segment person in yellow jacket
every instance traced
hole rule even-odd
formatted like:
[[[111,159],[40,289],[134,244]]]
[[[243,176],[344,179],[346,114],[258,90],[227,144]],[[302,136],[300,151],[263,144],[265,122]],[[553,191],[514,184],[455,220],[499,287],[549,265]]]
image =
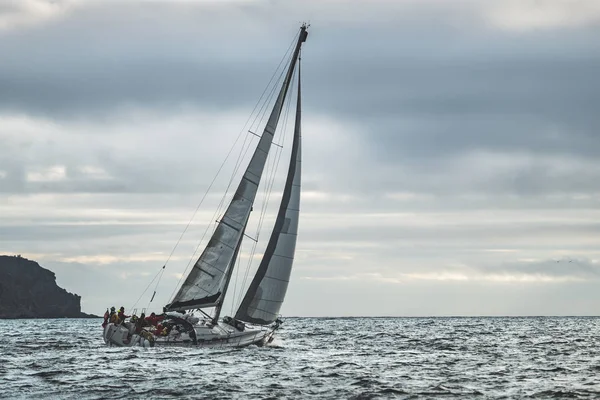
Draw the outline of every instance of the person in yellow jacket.
[[[117,314],[118,316],[118,322],[121,323],[125,321],[125,319],[130,317],[131,316],[125,315],[125,311],[124,306],[121,306]]]
[[[110,323],[114,323],[114,324],[118,323],[118,319],[119,321],[118,315],[115,311],[115,307],[111,307],[110,318]]]

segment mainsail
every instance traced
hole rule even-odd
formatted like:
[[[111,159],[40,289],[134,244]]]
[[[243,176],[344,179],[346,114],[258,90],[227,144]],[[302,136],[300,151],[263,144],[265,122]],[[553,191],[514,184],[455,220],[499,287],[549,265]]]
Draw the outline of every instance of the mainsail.
[[[229,282],[228,270],[234,266],[233,259],[243,237],[243,233],[254,201],[283,106],[298,58],[301,46],[307,37],[306,27],[302,26],[300,33],[287,73],[262,135],[238,187],[226,211],[203,252],[195,264],[170,304],[164,307],[167,311],[217,306],[222,303],[224,293]]]
[[[300,76],[299,72],[298,77],[298,92],[294,135],[290,163],[282,199],[274,227],[265,252],[257,271],[234,318],[244,321],[264,325],[274,322],[277,318],[287,290],[294,257],[297,236],[299,216],[301,173],[301,103]]]

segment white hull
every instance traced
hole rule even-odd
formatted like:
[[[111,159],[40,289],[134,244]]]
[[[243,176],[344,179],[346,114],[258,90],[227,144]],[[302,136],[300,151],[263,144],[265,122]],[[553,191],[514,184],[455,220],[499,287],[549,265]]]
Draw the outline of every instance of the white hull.
[[[149,347],[160,346],[203,347],[213,348],[234,347],[243,347],[251,345],[263,346],[273,340],[274,328],[254,327],[249,327],[242,332],[225,323],[220,322],[212,327],[205,325],[200,325],[194,326],[194,331],[196,335],[195,341],[186,333],[174,335],[160,336],[153,337],[149,340],[141,336],[134,333],[135,329],[132,324],[126,323],[120,325],[116,325],[111,323],[106,326],[103,333],[103,338],[106,344],[110,346],[129,347],[134,346]]]

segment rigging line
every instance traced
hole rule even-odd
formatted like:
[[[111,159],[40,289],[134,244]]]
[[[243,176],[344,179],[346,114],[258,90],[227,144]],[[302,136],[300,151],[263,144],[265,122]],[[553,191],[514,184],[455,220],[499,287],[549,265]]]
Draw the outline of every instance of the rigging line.
[[[222,197],[217,207],[210,220],[211,221],[207,226],[191,257],[190,258],[182,274],[179,279],[177,284],[172,292],[170,298],[172,302],[174,298],[175,293],[192,262],[195,258],[198,251],[210,229],[214,226],[216,226],[216,218],[220,213],[222,209],[226,196],[226,194],[222,196]],[[246,136],[244,142],[243,147],[239,150],[242,152],[246,143],[248,136]],[[249,142],[244,154],[246,154],[250,144]],[[231,184],[231,179],[228,187],[229,188]]]
[[[264,109],[261,109],[255,118],[251,126],[254,126],[255,122],[257,127],[261,126],[262,122],[266,115],[269,109],[268,105],[270,104],[272,99],[275,98],[275,102],[277,98],[274,94],[277,92],[277,88],[280,86],[280,82],[283,82],[285,74],[287,73],[287,70],[292,60],[293,54],[289,54],[289,59],[277,80],[275,86],[274,84],[269,95],[271,99],[268,103],[264,102]],[[256,124],[256,121],[260,115],[260,118]]]
[[[262,104],[254,119],[249,127],[250,131],[257,130],[252,128],[258,117],[262,114],[261,121],[269,107],[267,107],[273,99],[275,91],[279,85],[279,83],[286,70],[291,60],[293,54],[292,50],[299,34],[298,32],[292,40],[289,46],[270,79],[248,119],[243,127],[245,128],[248,122],[255,113],[258,104]],[[241,150],[235,165],[234,172],[231,176],[229,184],[227,188],[228,189],[233,181],[243,159],[247,155],[247,150],[243,155]],[[271,87],[273,80],[286,58],[289,59],[288,60],[279,74],[278,78]],[[261,102],[270,85],[271,89],[263,102]],[[225,199],[227,193],[227,189],[223,197]],[[244,141],[243,149],[246,143]]]
[[[225,191],[217,207],[217,211],[211,220],[214,221],[216,216],[217,215],[221,214],[226,197],[231,185],[244,157],[247,153],[248,149],[250,146],[252,138],[250,135],[246,135],[244,139],[244,143],[243,143],[237,158],[234,168],[227,186]],[[248,139],[251,141],[247,143]]]
[[[213,226],[212,223],[208,225],[202,238],[198,244],[183,273],[180,277],[177,284],[174,289],[171,295],[171,299],[174,299],[175,293],[187,271],[199,248],[210,227]],[[238,165],[231,177],[226,191],[220,202],[219,206],[217,210],[217,214],[221,210],[229,189],[237,172],[239,169],[239,165]],[[272,76],[270,82],[272,81],[274,76],[284,60],[286,59],[286,56],[289,52],[290,54],[289,58],[291,59],[293,53],[290,53],[290,50],[294,44],[295,39],[298,37],[298,33],[294,38],[287,50],[279,64],[279,65],[275,72]],[[267,90],[268,84],[261,97],[255,106],[251,114],[245,124],[244,127],[238,136],[234,145],[238,142],[240,136],[250,120],[260,101],[264,95]],[[277,86],[277,84],[274,84],[270,94],[265,102],[263,102],[263,106],[261,109],[266,105],[270,103],[270,98],[272,98],[274,91]],[[221,166],[217,175],[219,174],[223,166],[231,153],[233,149],[233,147],[229,152],[226,159]],[[203,201],[214,182],[216,178],[216,175],[209,187],[202,200]],[[277,83],[280,81],[285,71],[284,67],[277,80]],[[244,155],[242,158],[246,156],[249,146],[244,153]],[[195,216],[200,205],[196,208],[194,215]],[[260,110],[254,120],[255,122],[260,112]],[[188,228],[191,222],[191,220],[188,224]],[[286,67],[287,66],[290,62],[286,63]],[[215,220],[213,215],[212,221]],[[261,119],[264,118],[264,113]],[[266,113],[266,107],[265,110]],[[187,231],[187,226],[186,229]]]
[[[282,138],[281,145],[283,146],[276,151],[275,156],[272,161],[272,168],[271,175],[267,182],[269,183],[265,191],[265,196],[263,200],[261,215],[265,214],[275,181],[275,177],[283,152],[282,148],[285,143],[286,135],[288,129],[289,115],[294,91],[293,88],[288,93],[289,95],[284,114],[284,116],[281,130],[283,131],[280,135]],[[260,227],[261,229],[264,216],[256,235],[256,239],[258,239],[260,235]],[[296,72],[295,70],[291,80],[294,79]]]
[[[232,298],[233,300],[231,309],[231,313],[233,314],[233,310],[236,305],[236,300],[237,288],[239,281],[239,271],[241,263],[241,259],[240,257],[236,271],[236,276],[234,282],[234,290]],[[274,179],[275,170],[269,172],[269,163],[267,163],[267,185],[265,186],[269,187],[269,183]],[[277,155],[281,153],[281,149],[275,149],[275,157],[270,156],[274,153],[269,153],[269,158],[275,159]],[[254,254],[258,240],[258,236],[252,246],[251,255]],[[284,116],[283,127],[287,123],[287,112],[288,111],[284,112]],[[263,195],[263,206],[261,206],[261,216],[264,212],[264,197],[266,194],[266,188],[265,191],[265,195]],[[245,275],[247,278],[249,268],[249,264],[246,269]],[[243,288],[243,284],[240,288],[240,295]]]
[[[166,265],[164,265],[161,270],[160,273],[160,275],[155,286],[153,293],[146,307],[146,311],[149,308],[150,304],[154,299],[157,291],[158,286],[161,280],[164,273],[164,271],[166,267]]]
[[[237,305],[241,304],[243,289],[245,287],[249,273],[251,264],[255,254],[258,240],[266,212],[266,208],[274,182],[275,174],[281,158],[282,151],[279,151],[276,164],[274,168],[270,186],[267,192],[266,200],[263,204],[261,215],[257,229],[256,242],[254,242],[247,265],[240,291],[237,303]],[[287,129],[289,120],[289,112],[292,101],[294,90],[293,86],[291,91],[290,89],[286,110],[284,114],[284,120],[282,125],[283,129],[282,140],[282,144],[285,143],[286,134],[285,133]],[[296,71],[294,71],[293,78],[295,78]]]
[[[236,294],[237,290],[237,283],[239,275],[239,269],[241,262],[241,251],[239,251],[239,254],[237,258],[237,268],[235,268],[236,273],[236,277],[234,281],[234,289],[233,294],[231,298],[235,299]],[[233,315],[234,306],[236,301],[232,301],[231,304],[231,309],[230,314]]]
[[[265,201],[263,204],[262,217],[257,228],[257,233],[256,235],[257,241],[260,236],[261,229],[264,223],[264,218],[266,214],[266,209],[268,205],[272,191],[275,179],[275,174],[278,169],[279,164],[283,153],[280,151],[274,165],[273,176],[267,194]],[[288,101],[286,109],[284,116],[283,131],[282,138],[282,145],[285,143],[286,135],[288,128],[290,109],[294,93],[294,87],[292,87],[292,90],[290,90]],[[251,263],[255,255],[256,247],[255,245],[250,256],[247,272],[243,284],[245,285],[248,275]],[[294,79],[296,74],[295,70],[292,79]],[[240,298],[240,304],[241,302],[241,296]]]
[[[170,259],[180,241],[187,230],[191,224],[200,207],[204,201],[215,182],[219,174],[223,168],[227,160],[231,154],[235,145],[239,140],[243,131],[243,129],[238,136],[232,147],[229,151],[225,159],[219,168],[216,174],[193,214],[192,218],[188,223],[186,227],[182,233],[174,249],[173,249],[169,258]],[[192,260],[199,247],[207,233],[212,223],[207,226],[207,227],[203,236],[198,245],[194,254],[188,263],[172,293],[171,298],[175,295],[175,292],[179,286],[183,277],[187,271]],[[215,220],[214,219],[215,212],[211,220]]]
[[[255,253],[260,231],[265,215],[266,208],[273,185],[278,163],[282,152],[281,148],[274,150],[275,154],[269,153],[269,159],[272,160],[272,167],[267,161],[266,183],[263,195],[263,201],[260,208],[261,209],[259,221],[257,227],[257,234],[254,243],[250,252],[250,257],[245,271],[243,284],[240,287],[239,297],[241,298],[243,288],[246,282],[252,260]],[[283,133],[282,143],[285,143],[285,134],[288,118],[290,105],[291,101],[287,101],[283,114],[283,120],[281,126],[283,127],[284,135]],[[239,274],[236,274],[236,278],[234,283],[234,287],[237,288]],[[233,297],[235,305],[235,294],[237,290],[235,288]],[[291,89],[288,93],[290,99],[292,91]],[[285,100],[288,100],[287,95]]]
[[[293,41],[281,61],[275,73],[278,71],[283,61],[289,52],[288,60],[277,79],[271,87],[271,90],[260,108],[249,128],[250,131],[256,130],[260,124],[257,124],[256,128],[253,128],[255,123],[259,116],[261,116],[261,122],[269,108],[268,105],[272,102],[275,97],[276,90],[280,85],[281,80],[284,75],[291,60],[293,53],[290,52],[294,43]],[[245,158],[249,148],[248,147],[242,156],[241,152],[236,163],[233,174],[231,176],[230,181],[223,198],[225,198],[230,187],[241,165],[243,159]],[[247,135],[251,140],[254,136],[259,136],[255,134],[251,136]],[[260,98],[263,99],[264,91]],[[273,76],[269,83],[273,80]],[[252,114],[254,116],[254,109]]]
[[[286,57],[288,58],[288,63],[287,61],[279,76],[272,86],[270,91],[255,117],[253,122],[250,125],[250,131],[252,131],[255,123],[259,116],[261,116],[260,123],[255,127],[258,127],[264,118],[269,108],[268,106],[272,101],[275,96],[276,90],[280,85],[282,78],[287,70],[293,55],[292,49],[298,34],[297,34],[291,43],[279,64],[279,65],[274,74],[269,82],[269,86]],[[247,140],[245,140],[235,165],[234,171],[231,175],[230,180],[218,208],[220,213],[232,183],[240,168],[243,160],[246,156],[250,148],[249,146],[244,152],[243,149]],[[245,135],[252,140],[254,135]],[[262,99],[266,90],[266,88],[260,98]],[[250,117],[254,114],[254,110]]]
[[[290,63],[293,54],[289,55],[290,60],[285,66],[286,68],[282,69],[281,73],[279,77],[273,86],[271,91],[269,95],[261,108],[262,112],[262,115],[258,125],[257,126],[261,124],[267,111],[268,111],[268,107],[263,106],[270,104],[275,96],[276,90]],[[235,176],[238,172],[242,165],[241,161],[245,158],[247,154],[250,149],[249,145],[244,152],[243,156],[240,157],[235,169],[232,175],[223,197],[223,201],[225,199],[233,181]],[[251,126],[251,128],[258,117],[258,114]],[[252,139],[252,137],[249,138]]]
[[[185,234],[198,211],[221,171],[234,149],[246,127],[251,119],[264,96],[269,86],[287,55],[290,51],[293,41],[292,43],[281,60],[277,68],[274,72],[269,82],[263,91],[259,99],[256,103],[252,111],[226,156],[225,160],[222,163],[202,198],[200,202],[197,206],[192,216],[171,252],[165,264],[166,265],[170,260],[172,256],[184,235]],[[272,95],[273,89],[272,89],[267,101],[263,102],[263,106],[261,106],[261,111],[266,103],[270,102]],[[277,81],[278,83],[283,73],[281,72]],[[253,122],[250,126],[250,128],[260,113],[260,110]],[[232,175],[230,182],[234,179]],[[247,136],[247,134],[245,137],[244,146]],[[277,87],[273,84],[273,88]],[[241,160],[239,156],[237,160]],[[285,72],[285,69],[281,70]]]
[[[287,49],[289,53],[288,61],[285,65],[280,74],[277,80],[274,85],[273,85],[268,97],[259,111],[256,116],[250,127],[252,128],[260,115],[260,119],[256,127],[257,129],[262,123],[263,119],[264,119],[269,108],[270,107],[266,107],[271,103],[274,98],[276,102],[275,92],[277,93],[276,89],[280,86],[283,78],[291,63],[293,55],[290,51],[291,47]],[[235,172],[232,176],[232,181],[239,168],[239,165]],[[269,171],[269,165],[267,162],[267,176],[269,176],[268,169]],[[245,157],[247,152],[242,156]],[[226,193],[229,189],[228,185]],[[287,98],[287,95],[284,100],[284,102]],[[273,153],[269,153],[269,156]]]
[[[263,202],[261,205],[261,214],[262,218],[256,232],[256,239],[259,240],[260,232],[272,190],[275,180],[275,174],[276,174],[283,150],[283,146],[285,142],[289,119],[289,114],[293,96],[294,88],[294,87],[288,92],[288,95],[285,100],[286,100],[285,108],[283,114],[283,120],[280,129],[280,135],[282,139],[280,148],[276,149],[275,154],[271,159],[272,165],[267,164],[267,168],[271,169],[267,175],[267,184],[264,191],[263,198]],[[295,77],[296,71],[293,72],[292,81]]]
[[[245,150],[243,147],[240,151],[240,154],[237,161],[233,172],[227,186],[223,195],[219,207],[220,210],[224,203],[235,177],[239,171],[242,165],[242,161],[247,155],[251,148],[251,140]],[[245,137],[252,139],[252,135],[248,135]]]
[[[157,273],[152,280],[148,285],[134,304],[130,309],[133,309],[141,299],[151,285],[158,276],[164,269],[164,265]]]
[[[224,203],[227,196],[227,193],[233,181],[231,178],[224,195],[221,198],[220,202],[216,210],[213,214],[211,220],[212,222],[207,226],[203,235],[201,239],[195,249],[184,271],[171,295],[171,302],[174,297],[175,292],[188,269],[190,265],[194,259],[207,234],[211,227],[216,225],[215,219],[220,213],[222,209]],[[243,158],[245,157],[251,147],[249,142],[247,147],[245,148],[245,152],[243,147],[239,150],[244,152]],[[246,144],[246,140],[248,137],[247,135],[244,142],[244,146]],[[237,170],[233,172],[234,176],[237,172]],[[239,171],[239,165],[238,168]]]
[[[274,183],[275,174],[278,168],[282,153],[281,148],[280,151],[276,152],[276,156],[274,162],[274,167],[270,183],[265,191],[266,198],[263,202],[263,206],[261,210],[261,217],[259,220],[257,228],[256,240],[253,244],[249,259],[244,276],[243,281],[241,285],[237,303],[238,308],[242,300],[243,288],[245,287],[249,273],[251,264],[255,255],[257,244],[263,224],[267,206]],[[282,126],[283,130],[282,139],[282,146],[285,142],[286,134],[289,120],[289,113],[295,88],[293,87],[288,93],[286,108],[284,114],[284,118]],[[295,70],[291,79],[295,79],[296,71]]]
[[[293,54],[292,50],[296,44],[298,36],[300,33],[299,31],[294,37],[291,42],[286,52],[281,59],[279,64],[269,82],[269,86],[270,85],[274,76],[276,76],[277,72],[281,66],[284,60],[288,59],[282,71],[277,80],[272,86],[271,93],[278,85],[278,83],[291,60]],[[268,103],[263,103],[260,110],[257,114],[257,118],[261,114],[262,108],[267,106]],[[256,116],[254,120],[250,126],[252,127],[256,121]],[[261,98],[262,100],[262,95]]]
[[[285,63],[284,67],[279,74],[278,78],[272,86],[269,95],[269,100],[263,103],[251,124],[251,128],[255,130],[261,125],[264,118],[267,112],[272,106],[271,102],[276,103],[272,100],[274,97],[274,95],[282,83],[285,75],[288,69],[293,57],[293,52],[290,52],[288,56],[286,53],[287,58],[287,62]]]
[[[184,229],[171,252],[165,264],[166,265],[169,261],[184,235],[194,218],[209,192],[230,155],[238,141],[241,136],[241,131],[227,155],[210,184],[202,198],[198,204],[191,218]]]
[[[282,83],[282,77],[284,76],[285,70],[283,70],[275,83],[271,89],[268,96],[268,101],[265,101],[262,106],[258,111],[255,117],[250,126],[250,130],[254,131],[258,130],[268,110],[273,108],[273,106],[277,100],[275,96],[277,89]]]
[[[225,199],[233,181],[233,178],[241,166],[241,161],[233,173],[228,185],[225,191],[225,193],[221,198],[220,202],[216,210],[211,219],[212,222],[208,225],[201,239],[196,247],[194,252],[188,263],[184,271],[184,275],[192,261],[195,257],[206,235],[212,226],[217,226],[216,218],[221,212],[225,203]],[[245,147],[241,147],[240,154],[243,150],[243,156],[238,156],[238,160],[243,159],[246,155],[251,147],[250,144],[252,142],[248,142],[248,146],[244,148]],[[246,140],[248,137],[247,135],[244,142],[244,146],[246,145]],[[219,254],[220,259],[221,254]]]
[[[274,156],[272,159],[272,164],[269,178],[267,181],[268,183],[265,189],[265,193],[263,197],[263,201],[261,209],[261,215],[265,214],[275,181],[275,178],[280,159],[283,152],[281,148],[276,151]],[[285,140],[290,107],[291,101],[288,101],[285,109],[282,127],[283,131],[281,135],[282,139],[282,146],[285,142]],[[256,233],[256,239],[258,239],[260,235],[260,231],[264,217],[259,226]],[[292,91],[290,91],[290,99],[292,95]]]
[[[294,36],[287,50],[281,59],[277,67],[273,73],[268,83],[256,104],[246,123],[250,120],[256,109],[261,102],[263,97],[277,73],[277,72],[286,58],[289,58],[288,54],[292,49],[296,43],[299,32]],[[275,87],[278,85],[274,84],[273,86]]]
[[[210,184],[197,207],[196,208],[190,220],[183,231],[171,252],[165,264],[165,267],[167,265],[190,225],[213,185],[229,157],[239,140],[241,136],[262,100],[270,85],[282,64],[286,58],[289,58],[288,54],[291,50],[297,40],[299,33],[297,33],[292,40],[290,45],[272,75],[268,83],[265,87],[261,95],[253,108],[252,112],[251,112],[233,144]],[[173,297],[183,277],[187,271],[192,260],[190,260],[171,295],[171,299]],[[200,242],[201,244],[208,230],[208,228],[213,225],[210,223]],[[277,82],[281,79],[282,73],[278,77]],[[264,104],[269,103],[270,99],[262,103]],[[254,120],[254,122],[260,113],[259,112]],[[195,254],[200,245],[200,243],[196,249]],[[277,87],[276,83],[273,87]],[[214,221],[213,217],[210,221]],[[268,96],[271,97],[272,93]],[[233,175],[231,179],[233,181]],[[285,71],[284,67],[283,71]]]

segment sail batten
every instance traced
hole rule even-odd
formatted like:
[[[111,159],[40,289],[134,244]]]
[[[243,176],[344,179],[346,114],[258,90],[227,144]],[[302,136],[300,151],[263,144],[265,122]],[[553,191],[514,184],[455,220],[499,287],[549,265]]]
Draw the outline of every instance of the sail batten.
[[[306,39],[307,33],[303,25],[287,73],[262,134],[235,193],[225,212],[203,252],[198,259],[170,304],[164,307],[167,311],[218,306],[221,305],[228,286],[233,266],[232,262],[243,238],[243,234],[254,202],[279,120],[299,55],[301,45]]]
[[[282,198],[275,224],[263,257],[256,273],[236,313],[235,318],[244,321],[256,324],[265,325],[274,322],[277,318],[287,290],[294,258],[297,236],[299,216],[301,179],[301,79],[299,71],[298,78],[298,92],[294,133],[290,163]]]

